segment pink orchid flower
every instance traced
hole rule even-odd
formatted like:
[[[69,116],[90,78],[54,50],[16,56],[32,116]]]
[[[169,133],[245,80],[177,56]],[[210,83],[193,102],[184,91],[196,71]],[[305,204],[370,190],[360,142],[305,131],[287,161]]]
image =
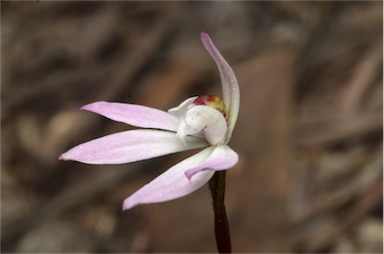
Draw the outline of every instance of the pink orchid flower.
[[[112,120],[138,127],[147,128],[126,131],[109,135],[78,145],[60,156],[59,160],[71,160],[91,164],[122,164],[151,158],[182,151],[199,148],[205,149],[175,165],[127,198],[123,204],[123,210],[129,209],[139,204],[157,203],[172,200],[185,196],[198,189],[208,182],[213,175],[215,171],[226,170],[234,166],[238,161],[238,154],[227,146],[237,119],[240,100],[238,82],[232,69],[215,46],[207,33],[201,32],[201,41],[216,63],[220,73],[223,91],[223,102],[219,97],[210,95],[188,98],[177,107],[171,109],[167,112],[145,106],[102,101],[89,104],[80,109],[99,114]]]

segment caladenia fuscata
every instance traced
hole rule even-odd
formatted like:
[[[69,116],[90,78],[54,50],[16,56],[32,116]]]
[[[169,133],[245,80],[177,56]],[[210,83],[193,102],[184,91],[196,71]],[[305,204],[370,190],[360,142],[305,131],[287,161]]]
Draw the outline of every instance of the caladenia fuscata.
[[[119,164],[133,162],[152,158],[186,150],[202,148],[201,151],[178,163],[144,186],[126,198],[123,203],[123,210],[127,210],[137,205],[164,202],[186,196],[209,182],[210,189],[212,194],[215,219],[215,229],[217,244],[219,252],[231,252],[229,228],[224,205],[225,183],[226,170],[231,168],[239,161],[238,154],[228,146],[238,116],[240,101],[240,94],[237,79],[232,69],[223,57],[206,32],[201,32],[201,41],[217,65],[221,80],[223,95],[223,99],[214,95],[197,96],[186,99],[178,106],[165,111],[140,105],[104,101],[96,102],[84,106],[80,109],[96,113],[115,121],[121,122],[141,128],[117,133],[98,138],[79,145],[62,154],[58,159],[63,160],[71,160],[89,164]]]

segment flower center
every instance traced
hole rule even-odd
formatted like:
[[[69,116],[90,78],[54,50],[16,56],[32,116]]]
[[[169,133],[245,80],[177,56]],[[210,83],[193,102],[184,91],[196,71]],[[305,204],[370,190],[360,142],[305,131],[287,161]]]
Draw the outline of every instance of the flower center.
[[[168,110],[169,113],[179,118],[180,122],[177,134],[181,139],[188,135],[200,136],[203,134],[209,144],[216,145],[224,142],[227,134],[228,125],[227,123],[225,106],[220,97],[212,95],[206,95],[202,96],[189,98],[176,107]]]
[[[189,105],[182,122],[179,128],[178,134],[182,136],[185,135],[195,135],[203,131],[205,137],[210,144],[213,145],[223,142],[226,135],[227,129],[226,113],[224,104],[220,97],[212,95],[204,95],[196,98],[191,105]]]

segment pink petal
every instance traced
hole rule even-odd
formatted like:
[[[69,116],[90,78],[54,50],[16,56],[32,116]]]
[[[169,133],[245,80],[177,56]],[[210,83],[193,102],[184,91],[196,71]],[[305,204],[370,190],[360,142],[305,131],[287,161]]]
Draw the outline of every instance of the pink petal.
[[[179,139],[176,133],[158,130],[131,130],[105,136],[76,146],[60,156],[59,159],[64,160],[72,160],[90,164],[119,164],[142,160],[182,151],[203,147],[207,145],[206,141],[196,137],[186,137],[185,142]]]
[[[87,110],[99,114],[112,120],[125,123],[134,126],[146,128],[151,128],[167,130],[173,131],[177,131],[179,123],[178,118],[164,111],[140,105],[99,101],[101,102],[96,102],[86,105],[81,108],[83,110]]]
[[[239,159],[238,154],[226,145],[219,145],[221,146],[216,146],[209,158],[203,165],[196,166],[198,167],[188,169],[185,173],[189,180],[190,179],[196,174],[202,171],[203,170],[208,169],[217,171],[222,170],[226,170],[233,167],[237,163]]]
[[[126,199],[123,204],[123,210],[129,209],[139,204],[157,203],[176,199],[187,195],[203,186],[213,176],[214,172],[213,170],[207,170],[199,172],[190,180],[185,176],[185,172],[189,169],[199,167],[209,166],[210,157],[215,147],[210,147],[182,161],[169,169],[133,194]]]
[[[240,104],[240,93],[237,79],[231,67],[223,57],[219,51],[215,46],[213,42],[207,33],[203,32],[199,35],[201,36],[201,40],[207,50],[210,54],[213,59],[216,63],[218,67],[221,79],[223,91],[223,98],[226,108],[228,115],[228,132],[226,142],[228,142],[230,138],[236,122],[238,115],[239,108]]]

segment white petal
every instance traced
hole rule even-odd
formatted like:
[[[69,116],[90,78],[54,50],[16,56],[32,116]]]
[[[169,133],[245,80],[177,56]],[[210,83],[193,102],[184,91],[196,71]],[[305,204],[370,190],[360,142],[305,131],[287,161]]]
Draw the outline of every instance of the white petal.
[[[99,114],[115,121],[122,122],[134,126],[146,128],[153,128],[174,131],[178,130],[179,122],[178,118],[164,111],[140,105],[100,101],[83,106],[81,109],[90,111]]]
[[[176,134],[176,133],[158,130],[132,130],[113,134],[96,139],[90,141],[76,146],[60,156],[59,159],[64,160],[72,160],[90,164],[119,164],[142,160],[182,151],[203,147],[208,145],[205,141],[196,137],[186,137],[184,142],[180,141]]]
[[[197,133],[203,130],[206,138],[209,143],[213,145],[223,142],[227,132],[227,123],[225,118],[221,112],[211,107],[203,105],[197,105],[188,110],[185,116],[185,128],[184,132],[188,135],[192,135]],[[182,127],[183,121],[180,126]]]
[[[206,183],[207,183],[214,173],[212,170],[206,170],[198,173],[190,180],[186,177],[185,173],[188,169],[195,168],[200,166],[204,167],[205,163],[212,153],[214,149],[213,147],[209,147],[198,153],[182,161],[169,169],[126,199],[123,204],[123,210],[129,209],[139,204],[157,203],[176,199],[185,196],[198,189]]]
[[[186,128],[184,128],[185,124],[185,115],[188,110],[192,104],[198,97],[196,95],[195,97],[191,97],[183,101],[179,106],[172,108],[168,110],[168,113],[175,116],[179,119],[179,124],[177,132],[178,137],[183,141],[185,136],[187,135],[189,135],[185,132]]]
[[[183,101],[179,106],[172,108],[168,110],[168,113],[175,116],[179,118],[183,118],[189,107],[198,97],[199,96],[194,96],[196,97],[191,97]]]
[[[222,84],[223,94],[223,98],[225,106],[226,106],[228,123],[228,131],[226,141],[228,143],[235,125],[238,115],[239,108],[240,104],[240,93],[237,79],[232,69],[216,47],[211,39],[207,33],[203,32],[201,34],[201,40],[207,50],[213,59],[216,63],[220,74]]]

